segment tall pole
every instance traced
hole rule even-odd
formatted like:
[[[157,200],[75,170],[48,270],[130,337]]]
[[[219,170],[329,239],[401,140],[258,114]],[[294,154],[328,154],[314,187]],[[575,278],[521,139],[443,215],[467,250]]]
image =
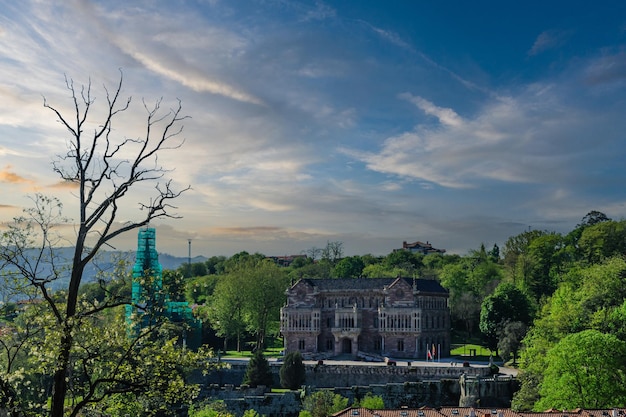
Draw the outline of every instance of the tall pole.
[[[189,271],[191,274],[191,245],[192,239],[188,239],[188,261]]]

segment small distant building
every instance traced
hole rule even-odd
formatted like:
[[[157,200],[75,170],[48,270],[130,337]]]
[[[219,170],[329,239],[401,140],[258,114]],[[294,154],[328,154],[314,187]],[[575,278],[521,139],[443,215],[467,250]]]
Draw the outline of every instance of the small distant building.
[[[182,333],[181,338],[183,343],[190,348],[199,348],[202,342],[201,321],[193,316],[192,311],[187,302],[178,302],[170,301],[169,294],[164,293],[162,279],[162,267],[158,259],[158,253],[156,249],[156,230],[152,228],[145,228],[138,231],[138,246],[135,263],[133,270],[131,304],[126,306],[126,319],[130,334],[136,334],[139,329],[155,323],[160,317],[164,317],[173,322],[181,325]]]
[[[448,292],[435,280],[397,277],[388,278],[301,279],[286,290],[287,302],[281,310],[281,332],[284,338],[285,351],[299,351],[306,356],[333,356],[344,354],[355,356],[378,355],[383,357],[424,359],[450,356],[450,314],[448,304]]]
[[[447,251],[444,249],[438,249],[433,247],[428,241],[425,243],[418,241],[411,243],[407,243],[405,240],[403,243],[402,250],[406,250],[415,253],[421,253],[425,255],[429,254],[438,253],[442,254]]]
[[[268,256],[267,259],[269,259],[276,263],[276,264],[280,266],[287,267],[291,265],[294,261],[295,260],[301,258],[305,260],[307,259],[307,255],[305,254],[299,254],[301,255],[296,255],[274,256]]]

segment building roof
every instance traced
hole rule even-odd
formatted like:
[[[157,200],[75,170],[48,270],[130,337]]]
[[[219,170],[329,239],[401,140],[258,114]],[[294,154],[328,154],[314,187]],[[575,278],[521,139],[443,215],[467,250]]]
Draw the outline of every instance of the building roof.
[[[435,248],[427,241],[426,243],[418,241],[412,243],[408,243],[404,240],[402,249],[417,252],[421,252],[425,254],[436,253],[444,253],[447,251],[444,249],[439,249]]]
[[[405,281],[409,286],[413,286],[413,278],[405,277],[400,277],[396,278],[304,278],[299,281],[303,282],[313,287],[314,285],[320,291],[355,290],[375,290],[390,286],[398,280]],[[436,280],[417,278],[415,282],[418,292],[446,294],[449,292]]]

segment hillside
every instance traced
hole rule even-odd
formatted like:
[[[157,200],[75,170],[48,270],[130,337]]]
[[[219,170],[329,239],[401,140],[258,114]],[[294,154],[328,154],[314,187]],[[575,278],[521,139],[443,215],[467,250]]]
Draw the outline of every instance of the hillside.
[[[131,268],[135,260],[135,252],[109,251],[102,251],[94,261],[89,264],[85,270],[82,283],[93,282],[99,273],[107,274],[107,272],[112,271],[115,264],[121,260],[125,260],[129,262],[129,268]],[[67,287],[69,276],[69,269],[70,261],[74,251],[73,247],[64,247],[62,248],[57,248],[55,254],[57,258],[56,265],[62,269],[67,269],[60,277],[51,283],[51,289],[56,290]],[[164,270],[171,270],[176,269],[189,260],[187,257],[179,257],[164,253],[159,253],[159,260]],[[44,264],[39,270],[37,276],[44,277],[51,273],[51,266]],[[207,257],[197,256],[190,259],[192,263],[206,261]],[[0,300],[5,298],[1,286],[0,288]],[[33,250],[33,258],[37,252]]]

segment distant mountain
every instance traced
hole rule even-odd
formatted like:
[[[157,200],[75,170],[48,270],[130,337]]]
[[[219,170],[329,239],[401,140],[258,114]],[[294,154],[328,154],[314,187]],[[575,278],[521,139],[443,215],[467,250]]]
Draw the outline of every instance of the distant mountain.
[[[86,267],[83,277],[82,283],[92,282],[96,280],[98,273],[106,273],[113,270],[119,260],[125,260],[129,262],[131,268],[135,261],[135,252],[109,251],[103,251],[98,254],[97,258]],[[67,274],[54,281],[51,287],[54,290],[62,289],[67,287],[69,280],[69,269],[74,251],[72,247],[55,248],[55,254],[57,257],[57,267],[66,268]],[[164,270],[174,270],[189,261],[188,257],[179,257],[164,253],[159,253],[159,261]],[[51,272],[51,267],[43,265],[38,274],[43,277],[47,275]],[[205,262],[208,258],[201,256],[197,256],[190,259],[192,263]],[[2,289],[0,285],[0,300],[2,300]],[[36,255],[37,252],[33,249],[31,254]]]

